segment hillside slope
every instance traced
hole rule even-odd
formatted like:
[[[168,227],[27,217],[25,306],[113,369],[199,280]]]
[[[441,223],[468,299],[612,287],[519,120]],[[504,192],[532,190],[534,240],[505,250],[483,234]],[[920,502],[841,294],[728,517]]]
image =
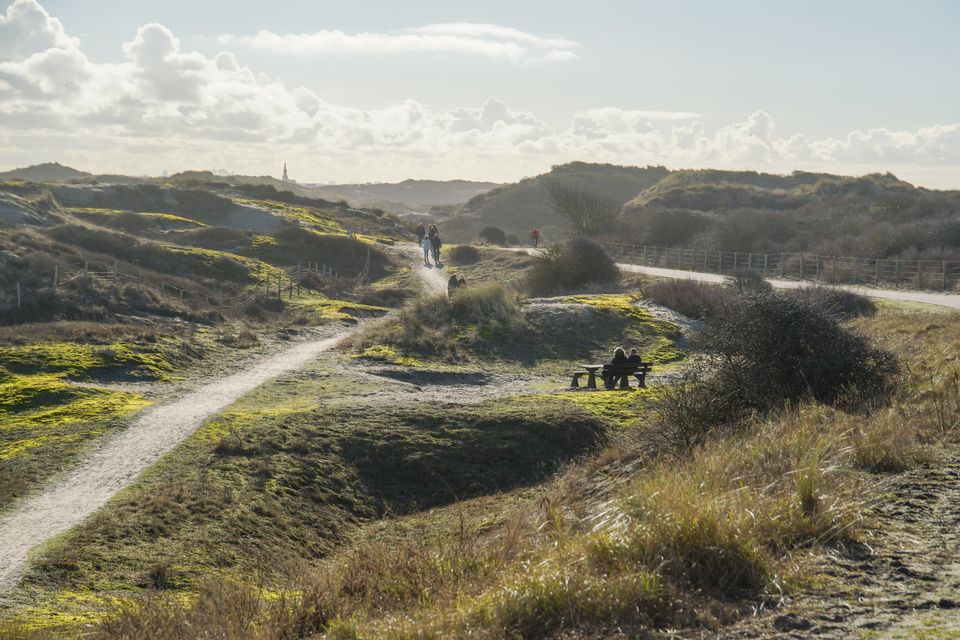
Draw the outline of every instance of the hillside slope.
[[[487,225],[497,226],[513,233],[523,233],[535,226],[541,228],[564,225],[564,221],[548,207],[544,193],[544,186],[551,180],[569,182],[624,204],[643,190],[655,184],[669,173],[667,169],[660,167],[634,167],[576,162],[554,167],[550,172],[501,187],[470,199],[445,226],[447,234],[462,240],[474,239],[476,231]]]
[[[221,188],[233,185],[268,185],[280,191],[289,191],[301,197],[328,200],[332,202],[345,201],[356,207],[377,207],[397,212],[420,211],[436,205],[461,205],[474,197],[501,186],[497,183],[465,180],[405,180],[399,183],[315,184],[286,181],[269,176],[255,176],[239,175],[221,176],[206,170],[189,170],[176,173],[168,177],[138,177],[118,175],[94,174],[53,162],[0,172],[0,181],[19,181],[39,183],[89,183],[174,185],[192,187]]]
[[[16,169],[0,173],[0,181],[19,180],[30,182],[57,182],[78,179],[86,179],[91,178],[92,174],[53,162],[54,163],[44,163]]]
[[[766,253],[802,251],[827,255],[940,259],[956,259],[960,252],[960,191],[938,191],[915,187],[888,173],[854,177],[798,172],[786,176],[751,172],[705,170],[678,170],[641,192],[624,206],[621,223],[612,238],[657,246],[692,246],[714,250]]]

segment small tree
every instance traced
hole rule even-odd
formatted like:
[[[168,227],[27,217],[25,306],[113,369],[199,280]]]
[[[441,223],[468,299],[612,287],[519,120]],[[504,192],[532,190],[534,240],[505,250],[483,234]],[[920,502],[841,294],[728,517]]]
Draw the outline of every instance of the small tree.
[[[586,190],[570,183],[553,180],[546,183],[544,187],[548,204],[553,210],[567,219],[573,236],[595,236],[610,226],[619,213],[621,205],[616,201]]]

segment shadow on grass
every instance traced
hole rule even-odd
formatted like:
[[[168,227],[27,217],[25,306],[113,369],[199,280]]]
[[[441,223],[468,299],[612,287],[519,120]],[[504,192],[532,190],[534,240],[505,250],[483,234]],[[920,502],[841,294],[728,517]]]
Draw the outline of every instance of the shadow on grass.
[[[482,495],[506,491],[538,482],[570,460],[594,450],[606,439],[604,422],[577,410],[548,408],[535,413],[517,410],[502,410],[488,405],[435,413],[430,406],[393,416],[392,426],[388,433],[373,423],[369,428],[351,432],[341,443],[341,457],[355,469],[357,479],[385,512],[408,513]]]
[[[482,372],[473,372],[430,370],[421,370],[380,369],[369,372],[373,375],[380,376],[412,384],[437,385],[482,385],[488,383],[490,376]]]

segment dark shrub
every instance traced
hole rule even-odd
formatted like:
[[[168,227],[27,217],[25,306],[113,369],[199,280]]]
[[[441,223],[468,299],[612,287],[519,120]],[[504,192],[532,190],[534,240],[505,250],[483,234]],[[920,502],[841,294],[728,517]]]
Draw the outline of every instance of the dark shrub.
[[[376,289],[370,288],[363,291],[359,298],[359,302],[369,305],[387,307],[398,307],[404,302],[411,297],[411,292],[407,289],[394,287]]]
[[[727,283],[739,292],[755,292],[760,293],[772,291],[772,285],[766,280],[761,272],[751,269],[737,269],[730,273],[727,279]]]
[[[371,325],[364,331],[349,339],[350,343],[359,350],[378,345],[392,345],[406,352],[435,355],[455,360],[463,359],[465,349],[484,349],[501,345],[526,333],[527,325],[516,293],[497,284],[464,287],[451,297],[444,294],[417,298],[408,303],[391,321]]]
[[[874,315],[878,309],[875,302],[869,298],[851,291],[818,285],[811,285],[792,290],[786,295],[815,306],[826,314],[843,318],[848,318]]]
[[[533,295],[551,295],[596,283],[614,283],[619,281],[620,272],[613,260],[600,244],[585,238],[576,238],[563,245],[554,245],[535,258],[534,264],[527,273],[527,288]]]
[[[735,294],[731,289],[692,280],[673,280],[656,283],[643,288],[643,296],[656,304],[666,307],[686,316],[701,319],[731,299]]]
[[[446,256],[447,260],[450,264],[459,266],[470,265],[477,263],[481,259],[480,252],[477,248],[470,245],[457,245],[446,252]]]
[[[686,382],[664,398],[661,408],[668,423],[679,430],[679,439],[686,445],[699,441],[714,428],[732,425],[754,413],[763,414],[806,399],[851,408],[875,401],[888,392],[898,365],[891,354],[870,345],[865,338],[849,331],[815,305],[803,300],[766,293],[744,293],[723,304],[708,316],[706,325],[698,340],[708,355],[688,372]]]
[[[478,237],[481,242],[503,246],[507,246],[507,236],[505,231],[497,227],[489,226],[484,228],[479,232]]]

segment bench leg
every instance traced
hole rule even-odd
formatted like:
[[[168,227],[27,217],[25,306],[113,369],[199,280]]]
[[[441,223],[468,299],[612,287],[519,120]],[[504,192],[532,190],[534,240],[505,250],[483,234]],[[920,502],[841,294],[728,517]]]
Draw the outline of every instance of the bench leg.
[[[638,373],[634,374],[637,379],[638,379],[639,387],[642,388],[646,388],[645,381],[646,374],[645,372],[643,373]]]
[[[620,389],[629,389],[629,377],[628,375],[624,375],[620,377]]]
[[[595,371],[590,371],[588,374],[588,378],[587,387],[590,389],[597,389]]]
[[[579,388],[580,386],[579,381],[580,377],[584,374],[578,373],[573,374],[573,375],[570,387],[573,388]]]

